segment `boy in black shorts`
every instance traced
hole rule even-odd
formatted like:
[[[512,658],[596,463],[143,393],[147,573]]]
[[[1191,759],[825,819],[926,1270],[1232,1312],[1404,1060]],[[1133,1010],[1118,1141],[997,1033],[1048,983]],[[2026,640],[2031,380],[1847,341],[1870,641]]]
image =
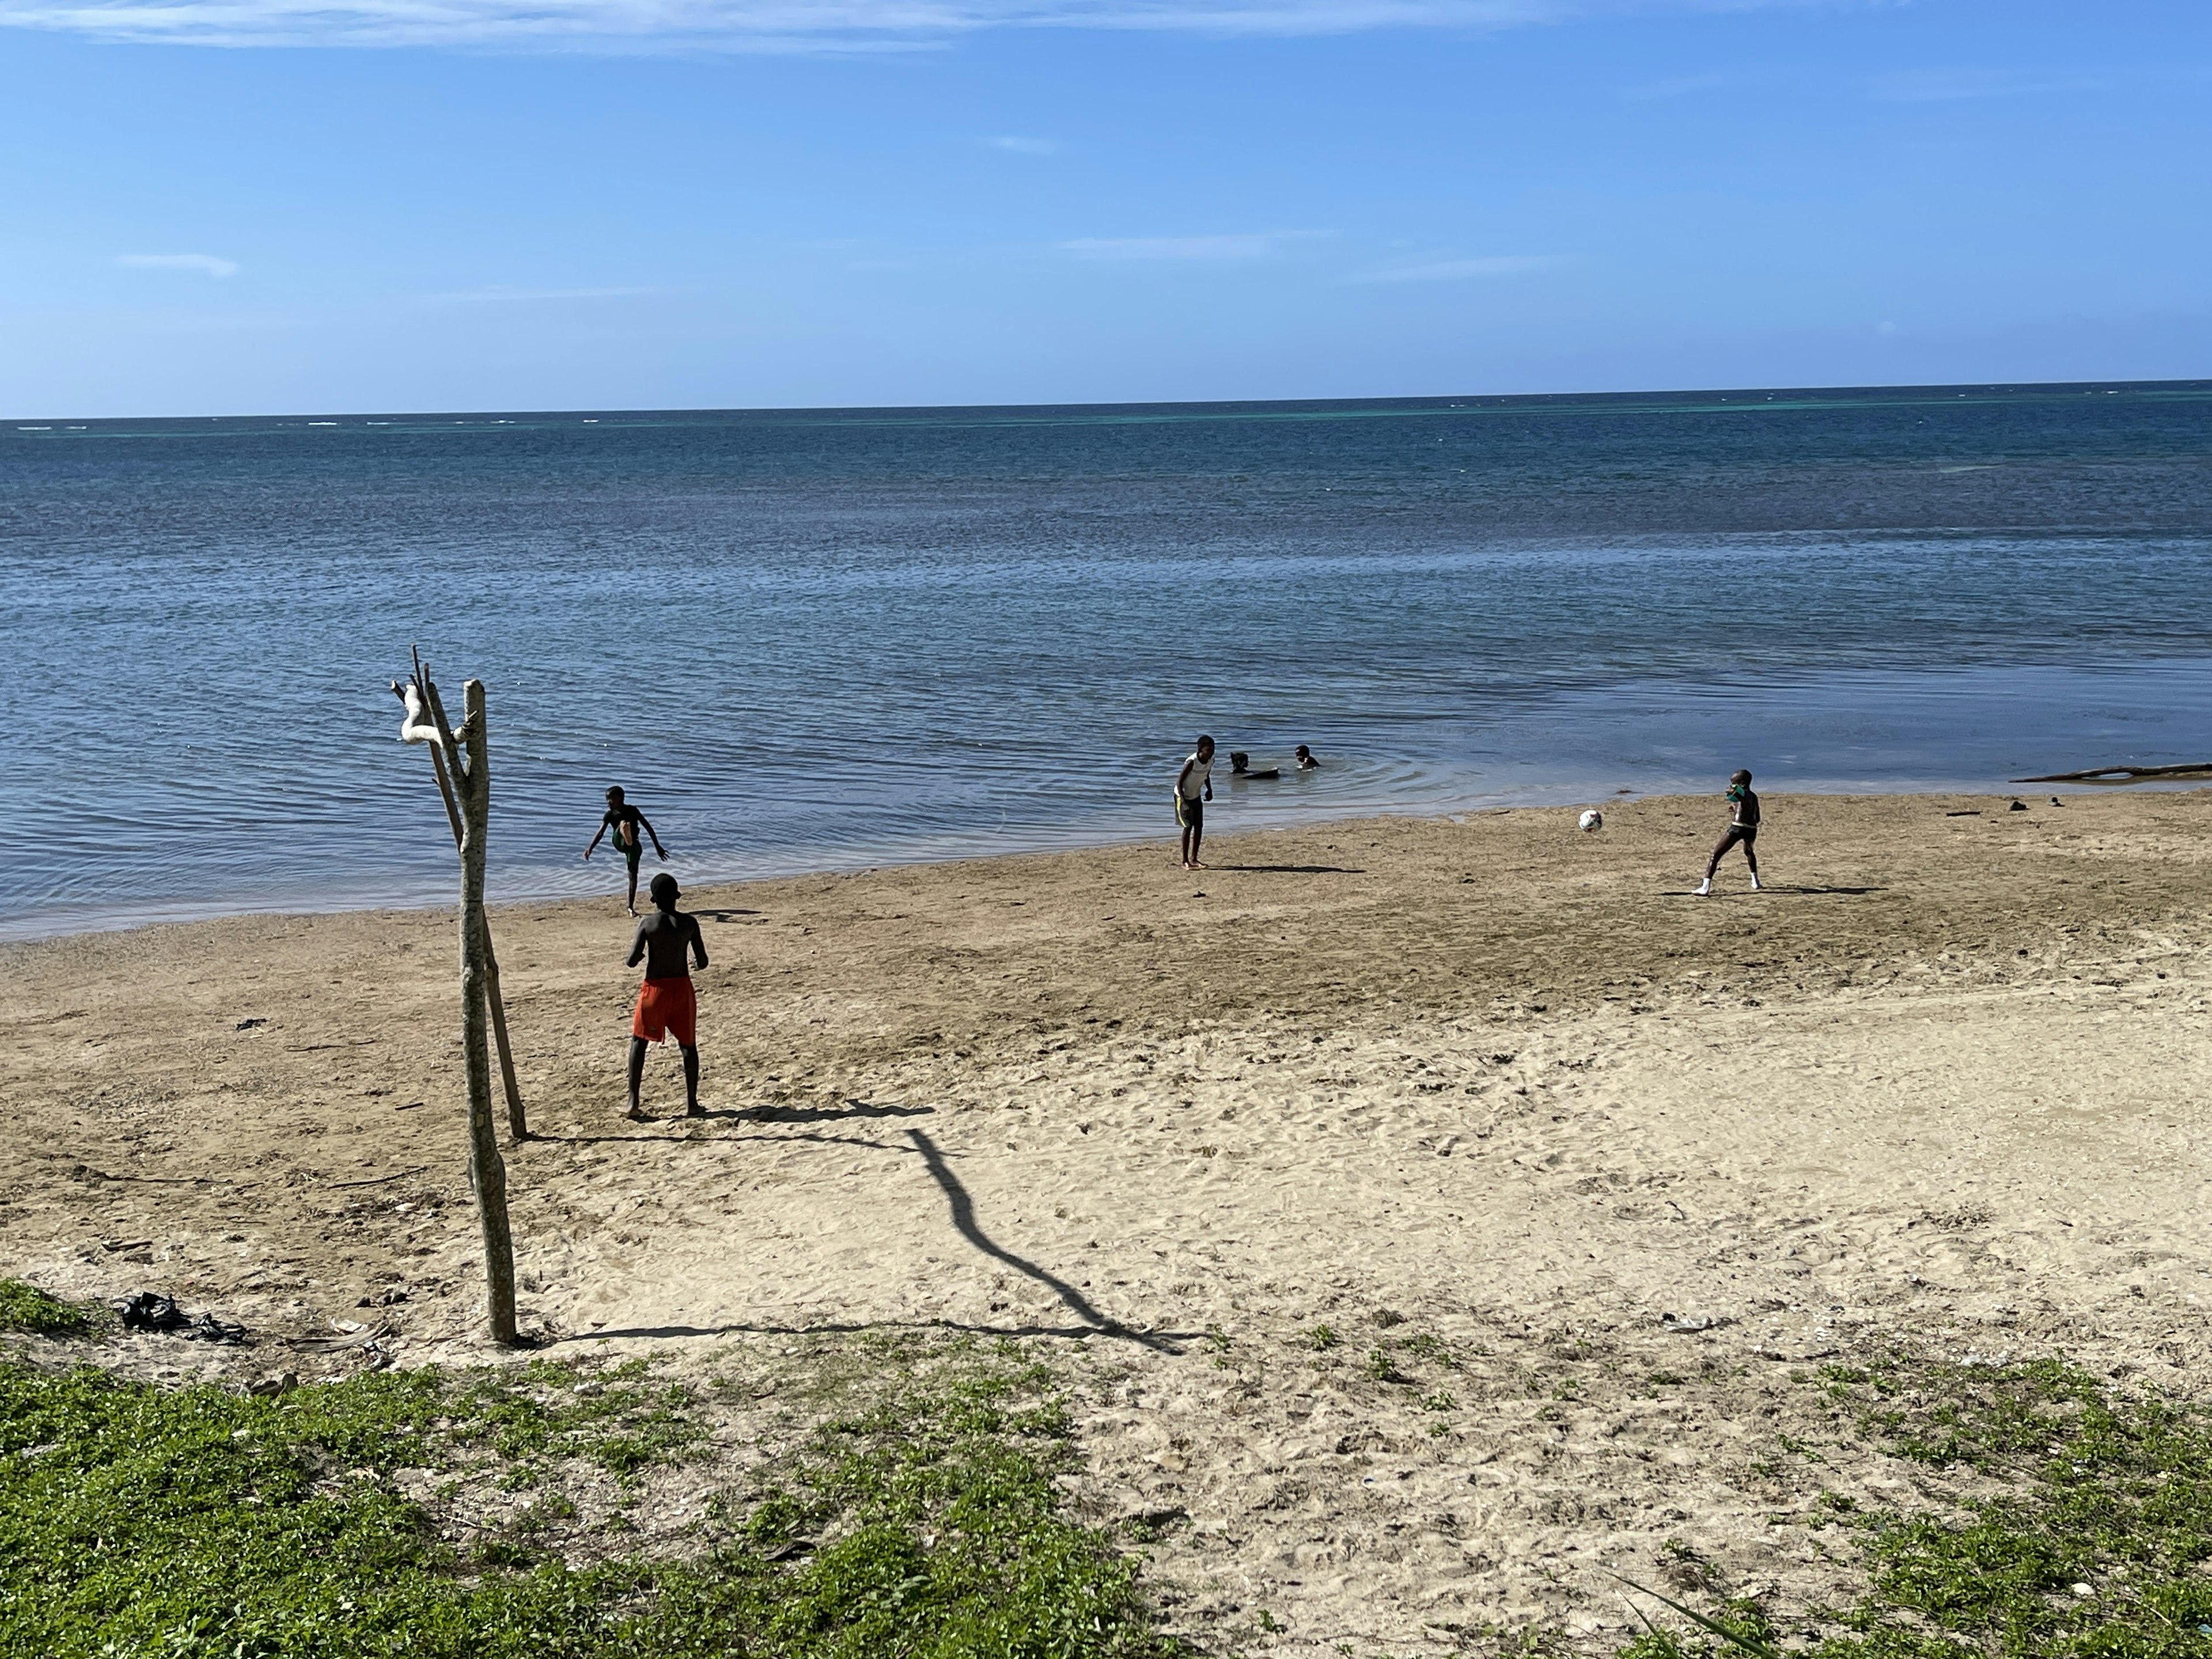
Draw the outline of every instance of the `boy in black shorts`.
[[[1759,799],[1750,787],[1752,775],[1747,769],[1739,769],[1731,775],[1727,798],[1732,808],[1731,823],[1723,837],[1713,851],[1704,881],[1695,891],[1696,896],[1711,896],[1712,881],[1723,854],[1741,843],[1750,873],[1750,885],[1753,891],[1761,890],[1754,846],[1761,817]]]
[[[612,846],[626,858],[628,874],[626,907],[630,916],[636,916],[635,901],[639,866],[642,849],[640,831],[651,838],[658,857],[665,863],[669,857],[653,827],[639,809],[625,803],[623,790],[617,785],[605,791],[607,807],[601,823],[582,857],[587,861],[603,837],[612,832]]]
[[[1187,757],[1177,776],[1174,796],[1181,836],[1182,867],[1186,870],[1205,870],[1198,858],[1203,835],[1203,803],[1212,799],[1211,767],[1216,745],[1210,735],[1200,735],[1194,752]]]

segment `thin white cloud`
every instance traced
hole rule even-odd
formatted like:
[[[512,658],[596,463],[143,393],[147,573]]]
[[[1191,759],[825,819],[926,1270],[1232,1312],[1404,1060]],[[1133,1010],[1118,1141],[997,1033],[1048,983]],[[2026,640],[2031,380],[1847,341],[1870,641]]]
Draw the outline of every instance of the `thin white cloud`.
[[[242,267],[233,260],[203,253],[175,253],[172,254],[129,254],[118,257],[115,263],[127,268],[189,271],[219,279],[238,275]]]
[[[988,29],[1057,27],[1231,35],[1326,35],[1391,27],[1489,31],[1615,13],[1707,10],[1716,0],[0,0],[0,26],[63,32],[116,40],[227,46],[487,46],[544,50],[644,51],[680,48],[775,52],[839,52],[914,49]],[[1736,9],[1803,3],[1803,0],[1724,0]]]
[[[1047,138],[1015,136],[999,136],[985,138],[984,143],[990,147],[1018,155],[1042,156],[1055,154],[1060,147],[1056,141]]]
[[[2092,88],[2093,82],[2075,80],[2031,80],[2010,70],[1975,69],[1905,70],[1877,78],[1869,87],[1872,96],[1880,100],[1896,102],[1944,102]]]
[[[1250,234],[1075,239],[1055,244],[1057,250],[1085,259],[1133,261],[1230,261],[1263,258],[1278,252],[1286,244],[1329,234],[1326,232],[1288,231]]]
[[[1626,88],[1620,95],[1630,101],[1644,101],[1671,100],[1717,89],[1730,83],[1730,76],[1717,73],[1705,73],[1664,79]]]
[[[427,295],[424,299],[434,304],[482,303],[600,300],[646,295],[658,291],[648,287],[621,287],[560,289],[530,289],[494,286],[476,289]]]
[[[1382,269],[1360,274],[1350,280],[1364,283],[1410,283],[1451,281],[1509,275],[1557,265],[1562,262],[1557,256],[1497,256],[1438,261]]]

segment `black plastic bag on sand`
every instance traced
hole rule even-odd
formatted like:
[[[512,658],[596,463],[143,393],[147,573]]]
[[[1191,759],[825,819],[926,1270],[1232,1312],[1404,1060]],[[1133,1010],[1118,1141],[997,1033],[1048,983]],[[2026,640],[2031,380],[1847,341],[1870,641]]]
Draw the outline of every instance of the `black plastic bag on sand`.
[[[195,1318],[187,1316],[170,1297],[152,1292],[139,1292],[115,1304],[125,1328],[174,1333],[187,1340],[232,1344],[244,1343],[247,1335],[244,1327],[217,1320],[213,1315],[204,1313]]]
[[[171,1298],[153,1292],[139,1292],[115,1304],[125,1328],[161,1331],[174,1329],[190,1322]]]

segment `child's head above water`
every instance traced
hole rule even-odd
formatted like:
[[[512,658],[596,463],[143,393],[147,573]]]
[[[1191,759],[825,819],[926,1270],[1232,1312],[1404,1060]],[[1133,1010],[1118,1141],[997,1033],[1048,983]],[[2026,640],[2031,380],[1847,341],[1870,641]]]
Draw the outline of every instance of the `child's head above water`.
[[[1248,769],[1249,757],[1248,751],[1231,751],[1230,757],[1232,772],[1242,772]]]

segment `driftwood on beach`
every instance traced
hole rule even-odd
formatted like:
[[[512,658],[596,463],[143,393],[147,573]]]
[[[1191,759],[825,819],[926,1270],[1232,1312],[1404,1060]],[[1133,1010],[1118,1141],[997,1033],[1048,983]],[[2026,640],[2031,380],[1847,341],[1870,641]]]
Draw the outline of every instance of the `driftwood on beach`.
[[[2202,775],[2212,776],[2212,762],[2199,763],[2148,767],[2113,766],[2052,775],[2012,779],[2014,783],[2130,781],[2146,779]]]

